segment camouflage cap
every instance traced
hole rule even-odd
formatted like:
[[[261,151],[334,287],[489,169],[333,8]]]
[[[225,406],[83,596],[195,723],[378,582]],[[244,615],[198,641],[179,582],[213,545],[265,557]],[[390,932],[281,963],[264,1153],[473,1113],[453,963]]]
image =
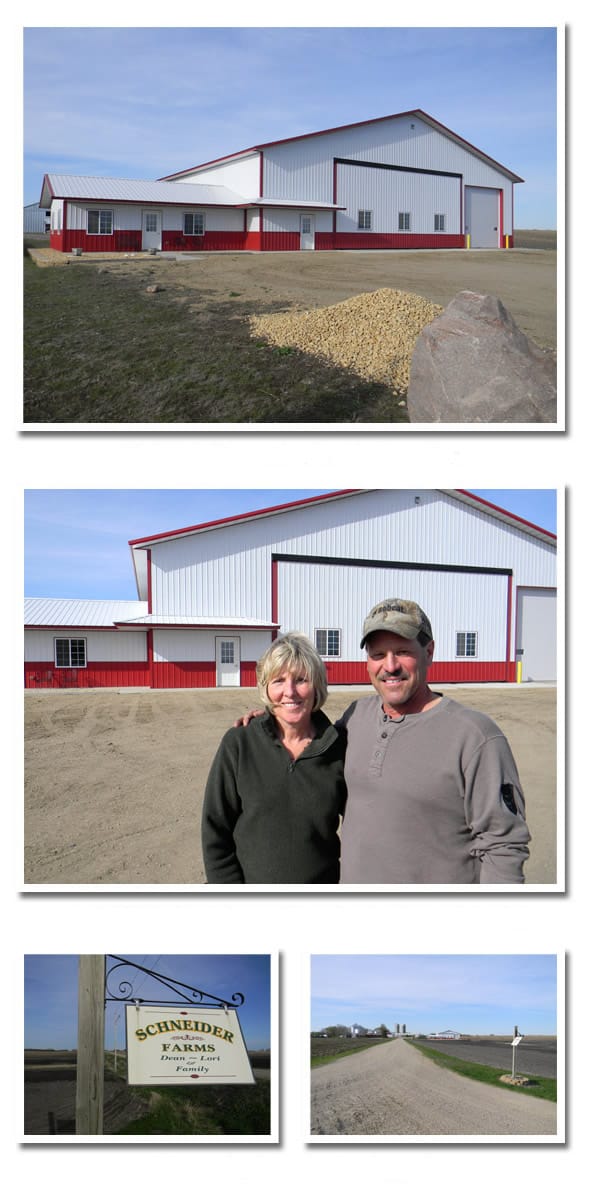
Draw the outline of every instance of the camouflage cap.
[[[430,621],[418,604],[412,601],[396,598],[390,598],[379,603],[372,609],[364,622],[360,647],[364,647],[367,637],[372,633],[378,631],[388,631],[407,639],[416,639],[421,633],[431,641],[433,637]]]

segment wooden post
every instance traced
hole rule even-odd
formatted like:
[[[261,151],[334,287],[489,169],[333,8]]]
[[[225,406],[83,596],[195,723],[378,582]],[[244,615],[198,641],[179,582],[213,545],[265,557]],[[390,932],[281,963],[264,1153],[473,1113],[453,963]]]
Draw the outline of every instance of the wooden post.
[[[104,1069],[104,1006],[105,960],[104,955],[80,955],[79,962],[77,1078],[76,1089],[76,1135],[99,1135],[103,1133]]]

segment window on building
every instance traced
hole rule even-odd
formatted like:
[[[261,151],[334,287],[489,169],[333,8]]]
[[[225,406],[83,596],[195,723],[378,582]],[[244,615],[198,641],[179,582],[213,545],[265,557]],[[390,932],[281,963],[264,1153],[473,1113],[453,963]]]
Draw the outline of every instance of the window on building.
[[[157,232],[158,228],[158,217],[156,212],[145,212],[145,230],[148,232]]]
[[[87,232],[91,235],[113,235],[113,212],[110,210],[87,210]]]
[[[339,657],[341,654],[341,633],[340,629],[317,629],[315,635],[316,645],[316,649],[320,656],[327,657]]]
[[[85,638],[60,638],[55,640],[55,663],[57,668],[81,668],[86,667],[86,642]]]
[[[205,214],[202,212],[186,212],[184,215],[184,234],[189,235],[202,236],[205,232]]]
[[[410,212],[399,212],[399,222],[398,231],[410,231]]]
[[[445,214],[434,214],[434,231],[445,232]]]
[[[362,230],[372,230],[372,210],[360,210],[358,212],[358,229]]]
[[[456,657],[461,658],[476,658],[478,654],[478,637],[476,631],[461,631],[456,633]]]
[[[221,647],[220,651],[222,664],[233,664],[235,659],[234,652],[234,641],[221,641]]]

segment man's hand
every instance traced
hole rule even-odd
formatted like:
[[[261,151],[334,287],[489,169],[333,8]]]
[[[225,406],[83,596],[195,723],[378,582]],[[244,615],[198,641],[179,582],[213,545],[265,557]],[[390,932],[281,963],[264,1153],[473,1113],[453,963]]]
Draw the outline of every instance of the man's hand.
[[[258,709],[246,713],[243,717],[237,719],[233,724],[234,727],[241,727],[239,726],[247,727],[254,717],[261,716],[265,711]]]

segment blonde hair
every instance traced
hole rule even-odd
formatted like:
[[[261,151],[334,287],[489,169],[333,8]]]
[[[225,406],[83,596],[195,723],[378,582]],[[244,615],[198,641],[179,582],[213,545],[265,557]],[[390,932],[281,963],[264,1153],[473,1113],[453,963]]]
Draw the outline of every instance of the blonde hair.
[[[307,637],[298,633],[288,633],[275,640],[257,662],[256,671],[259,696],[268,710],[272,713],[272,704],[268,696],[267,689],[270,682],[284,671],[301,674],[312,683],[315,693],[313,711],[319,710],[327,699],[328,687],[326,669],[323,661]]]

